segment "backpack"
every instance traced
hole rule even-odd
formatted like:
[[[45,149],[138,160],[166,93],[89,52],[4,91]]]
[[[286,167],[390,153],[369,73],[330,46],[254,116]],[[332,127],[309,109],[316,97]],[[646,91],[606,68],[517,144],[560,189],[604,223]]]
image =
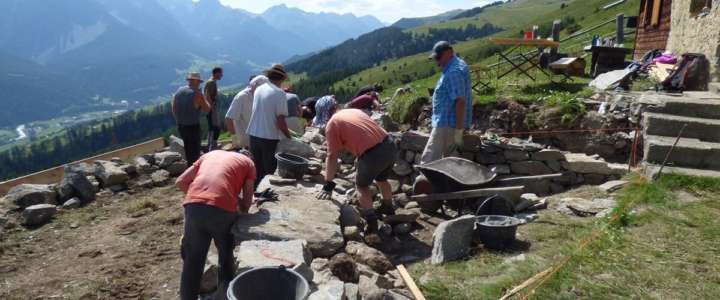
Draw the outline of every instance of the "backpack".
[[[675,92],[690,91],[700,91],[707,90],[709,75],[709,69],[710,65],[708,60],[703,54],[691,53],[682,54],[682,59],[680,62],[668,77],[664,81],[660,83],[660,88],[665,91]]]

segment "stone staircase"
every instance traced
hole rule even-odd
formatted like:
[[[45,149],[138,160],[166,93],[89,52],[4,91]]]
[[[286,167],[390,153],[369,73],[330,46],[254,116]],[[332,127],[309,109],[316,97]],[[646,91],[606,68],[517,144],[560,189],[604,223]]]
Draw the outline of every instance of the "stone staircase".
[[[646,174],[651,177],[658,171],[668,152],[672,147],[681,129],[686,126],[681,138],[669,158],[663,173],[678,173],[694,175],[720,177],[720,90],[704,92],[686,92],[680,96],[652,93],[645,94],[640,98],[641,103],[649,105],[643,115],[644,141],[644,166]]]

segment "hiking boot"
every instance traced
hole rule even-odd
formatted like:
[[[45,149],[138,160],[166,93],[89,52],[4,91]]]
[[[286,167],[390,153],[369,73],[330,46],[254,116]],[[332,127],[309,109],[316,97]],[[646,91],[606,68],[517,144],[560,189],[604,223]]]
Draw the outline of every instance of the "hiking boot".
[[[379,219],[375,211],[375,209],[368,209],[361,212],[362,216],[365,220],[367,225],[365,231],[365,233],[369,234],[373,234],[378,232],[379,227],[378,222]]]
[[[395,214],[395,210],[394,206],[390,203],[385,202],[381,202],[383,203],[378,207],[377,212],[386,216],[396,215]]]

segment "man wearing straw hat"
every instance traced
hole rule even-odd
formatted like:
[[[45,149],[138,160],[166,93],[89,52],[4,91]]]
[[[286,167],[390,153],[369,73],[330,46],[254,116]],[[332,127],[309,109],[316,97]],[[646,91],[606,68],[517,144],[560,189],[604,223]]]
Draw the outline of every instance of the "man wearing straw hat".
[[[190,73],[186,78],[188,85],[184,87],[179,88],[174,95],[171,103],[173,116],[175,117],[178,131],[184,143],[185,157],[189,167],[200,157],[201,147],[201,134],[200,123],[201,111],[207,112],[211,112],[211,107],[204,97],[202,91],[198,88],[203,81],[199,73]]]
[[[273,174],[277,167],[277,161],[275,155],[280,138],[280,132],[290,140],[291,134],[288,128],[286,121],[288,114],[287,97],[284,91],[281,87],[283,82],[288,78],[283,66],[279,64],[275,64],[269,69],[264,72],[270,83],[262,85],[255,90],[253,102],[253,111],[247,131],[250,138],[250,150],[254,158],[257,171],[257,179],[256,184],[262,181],[265,175]]]

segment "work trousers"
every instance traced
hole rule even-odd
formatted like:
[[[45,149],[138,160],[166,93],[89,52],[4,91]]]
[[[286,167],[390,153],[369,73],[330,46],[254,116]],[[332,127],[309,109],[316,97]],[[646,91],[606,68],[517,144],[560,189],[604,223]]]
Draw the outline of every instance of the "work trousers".
[[[448,127],[446,128],[433,128],[428,141],[421,157],[421,164],[426,164],[441,159],[450,155],[453,147],[455,128]]]
[[[218,149],[218,141],[221,129],[216,120],[217,119],[214,115],[218,112],[212,111],[207,115],[208,129],[208,152],[214,150]]]
[[[199,124],[194,125],[178,125],[178,131],[182,140],[184,144],[185,157],[189,168],[193,164],[199,159],[201,152],[201,129]]]
[[[217,207],[203,204],[189,204],[184,207],[185,215],[184,234],[182,242],[181,255],[183,262],[183,268],[181,276],[180,293],[180,300],[196,300],[200,292],[200,285],[211,240],[214,241],[218,254],[218,289],[221,293],[225,293],[234,276],[234,260],[233,256],[234,242],[231,230],[237,215]]]
[[[255,184],[256,188],[265,176],[274,174],[277,168],[277,160],[275,156],[279,140],[264,139],[250,135],[250,151],[252,154],[256,169],[257,178]]]

